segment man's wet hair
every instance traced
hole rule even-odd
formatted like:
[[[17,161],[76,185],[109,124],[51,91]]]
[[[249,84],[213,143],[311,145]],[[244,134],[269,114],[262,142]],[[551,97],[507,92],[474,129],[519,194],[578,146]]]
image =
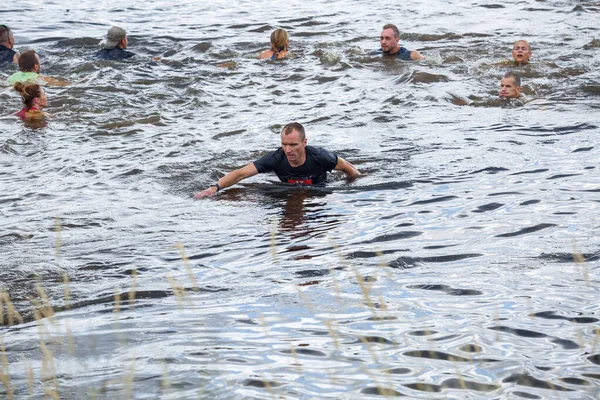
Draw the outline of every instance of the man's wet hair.
[[[516,74],[512,72],[507,72],[504,76],[504,78],[512,78],[515,84],[515,86],[521,86],[521,77]]]
[[[35,66],[39,63],[39,60],[35,51],[36,50],[31,50],[24,52],[20,55],[18,59],[18,63],[19,69],[23,72],[29,72],[33,71]]]
[[[10,41],[11,37],[11,29],[6,25],[0,25],[0,43],[7,43]]]
[[[513,49],[515,45],[520,42],[524,42],[527,46],[528,49],[531,53],[531,47],[530,43],[527,40],[521,39],[519,40],[517,40],[513,45]]]
[[[282,134],[286,135],[286,136],[290,134],[295,130],[295,131],[299,132],[301,140],[304,140],[306,136],[304,127],[299,123],[297,122],[293,122],[285,125],[282,130]]]
[[[383,26],[383,30],[390,29],[392,29],[396,38],[398,38],[400,37],[400,33],[399,30],[396,25],[392,24],[386,24]]]

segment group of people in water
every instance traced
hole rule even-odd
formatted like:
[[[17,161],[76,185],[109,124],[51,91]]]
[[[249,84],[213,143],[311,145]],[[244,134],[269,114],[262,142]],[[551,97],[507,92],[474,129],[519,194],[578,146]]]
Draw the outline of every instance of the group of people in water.
[[[225,175],[207,189],[195,195],[197,199],[214,195],[221,190],[259,173],[274,172],[283,183],[312,185],[325,183],[327,172],[334,170],[342,171],[350,180],[359,177],[360,173],[352,164],[333,153],[324,149],[307,145],[307,139],[304,128],[301,124],[294,122],[284,126],[281,132],[281,147],[256,161]],[[0,24],[0,66],[17,63],[20,70],[8,78],[8,82],[22,97],[23,107],[16,115],[25,120],[44,118],[43,108],[47,105],[46,95],[41,84],[61,86],[69,83],[40,75],[40,59],[35,51],[31,50],[18,54],[14,49],[14,37],[10,27]],[[400,46],[400,32],[394,24],[385,24],[380,35],[380,49],[373,53],[408,61],[417,61],[426,59],[417,51],[412,51]],[[122,28],[114,26],[108,30],[104,47],[95,54],[97,58],[108,60],[119,60],[134,57],[135,54],[127,50],[128,42],[126,31]],[[260,53],[259,59],[279,60],[289,57],[289,38],[285,29],[276,29],[270,36],[271,48]],[[518,98],[521,94],[521,78],[513,72],[507,72],[501,80],[499,94],[500,98]],[[522,66],[528,64],[532,54],[530,46],[525,40],[519,40],[514,44],[512,52],[513,60],[505,62],[506,65]]]
[[[23,108],[15,115],[24,120],[37,120],[46,118],[43,109],[47,104],[47,98],[42,85],[57,86],[66,86],[68,81],[41,75],[41,64],[39,56],[35,50],[29,50],[20,54],[14,50],[15,41],[13,31],[6,25],[0,25],[0,68],[10,65],[17,64],[19,70],[7,78],[7,82],[22,96]],[[133,57],[135,54],[126,50],[128,43],[125,29],[118,27],[111,27],[108,31],[105,44],[95,55],[98,59],[113,60],[119,60]]]

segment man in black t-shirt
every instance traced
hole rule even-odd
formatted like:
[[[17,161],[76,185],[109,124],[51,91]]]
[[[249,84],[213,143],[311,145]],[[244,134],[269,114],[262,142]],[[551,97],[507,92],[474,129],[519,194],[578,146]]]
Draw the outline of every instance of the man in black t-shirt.
[[[274,172],[282,182],[294,184],[325,184],[327,173],[333,170],[343,171],[348,177],[353,178],[360,175],[359,171],[350,163],[325,149],[308,146],[304,128],[301,124],[295,122],[286,125],[283,129],[281,135],[281,148],[262,157],[258,160],[243,167],[227,174],[207,189],[193,196],[197,199],[211,196],[220,190],[233,185],[246,178],[265,172]]]
[[[128,41],[125,29],[114,26],[107,31],[107,39],[103,49],[97,51],[96,56],[98,58],[108,60],[119,60],[133,57],[135,54],[126,50],[128,43]]]

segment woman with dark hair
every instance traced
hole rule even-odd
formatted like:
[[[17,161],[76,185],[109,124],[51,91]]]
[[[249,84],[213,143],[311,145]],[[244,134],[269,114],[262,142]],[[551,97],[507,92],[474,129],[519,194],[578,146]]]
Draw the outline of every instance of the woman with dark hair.
[[[13,88],[22,95],[23,107],[16,115],[23,120],[34,120],[43,119],[46,115],[41,111],[47,104],[46,94],[41,86],[37,84],[25,84],[21,82],[16,82]]]

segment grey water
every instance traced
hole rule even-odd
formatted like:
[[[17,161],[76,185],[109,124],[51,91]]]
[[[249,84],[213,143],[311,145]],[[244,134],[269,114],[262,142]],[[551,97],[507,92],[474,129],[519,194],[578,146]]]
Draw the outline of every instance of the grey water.
[[[600,394],[600,240],[599,112],[600,108],[600,3],[592,1],[379,1],[212,1],[82,2],[25,0],[2,6],[0,21],[13,27],[18,50],[35,49],[41,56],[43,74],[68,80],[68,87],[46,87],[49,117],[45,126],[28,126],[13,115],[20,109],[20,97],[8,85],[0,88],[0,286],[24,320],[9,322],[6,301],[0,328],[2,355],[0,397],[220,399],[308,398],[537,399],[597,399]],[[209,199],[194,201],[192,196],[226,173],[278,148],[280,127],[293,120],[306,125],[309,144],[327,148],[353,163],[365,176],[350,183],[334,172],[325,188],[292,188],[279,185],[274,175],[258,175]],[[409,63],[374,56],[382,26],[391,21],[401,29],[401,44],[426,56],[425,62]],[[100,61],[93,58],[111,24],[126,27],[134,59],[122,62]],[[268,47],[270,32],[279,26],[289,31],[292,57],[282,62],[260,61],[255,56]],[[523,76],[524,101],[499,101],[499,78],[510,69]],[[502,66],[517,39],[528,39],[533,49],[532,63],[525,67]],[[55,312],[42,314],[40,302],[49,304]],[[0,82],[15,71],[0,69]]]

